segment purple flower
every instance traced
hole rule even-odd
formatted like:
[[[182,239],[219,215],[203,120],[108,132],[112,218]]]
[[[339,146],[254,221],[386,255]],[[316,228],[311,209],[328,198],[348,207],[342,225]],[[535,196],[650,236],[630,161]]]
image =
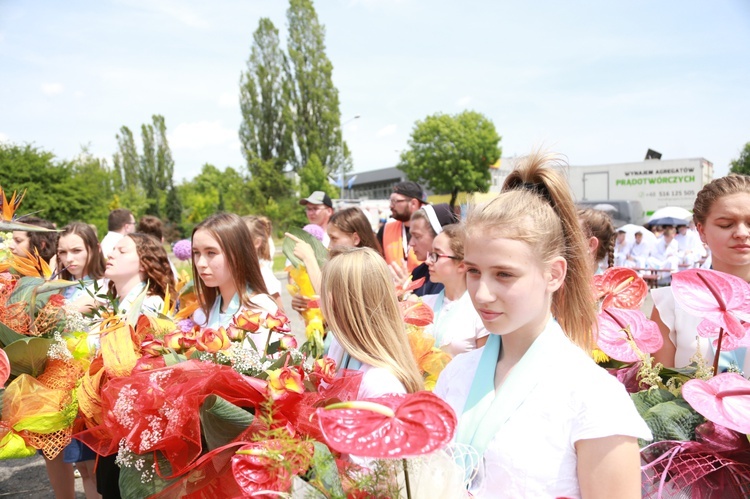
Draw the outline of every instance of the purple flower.
[[[192,319],[188,318],[178,321],[178,325],[179,329],[183,332],[187,332],[191,331],[196,324]]]
[[[318,225],[314,224],[309,224],[305,226],[304,225],[303,230],[307,232],[311,235],[317,239],[322,242],[324,238],[325,234],[324,229]]]
[[[185,239],[178,241],[174,244],[173,249],[174,254],[179,260],[184,261],[189,260],[192,255],[192,247],[190,239]]]

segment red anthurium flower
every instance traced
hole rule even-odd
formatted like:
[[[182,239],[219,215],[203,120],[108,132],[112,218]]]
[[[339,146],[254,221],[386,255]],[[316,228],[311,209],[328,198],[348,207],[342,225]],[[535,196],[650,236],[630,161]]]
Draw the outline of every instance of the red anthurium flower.
[[[279,440],[269,440],[247,444],[240,448],[232,458],[232,471],[236,482],[245,493],[254,497],[260,492],[268,491],[289,492],[294,476],[303,473],[308,469],[310,464],[308,456],[312,456],[313,451],[311,442],[300,442],[299,445],[308,447],[305,452],[293,453],[284,453]]]
[[[621,267],[613,267],[606,270],[603,274],[595,275],[593,279],[593,283],[595,291],[596,300],[601,302],[601,309],[613,307],[623,309],[639,309],[646,297],[648,290],[646,282],[632,269]]]
[[[234,324],[241,329],[253,333],[258,331],[260,327],[262,319],[262,312],[246,310],[242,313],[234,318]]]
[[[673,274],[671,287],[676,302],[685,309],[698,316],[705,317],[698,327],[699,336],[714,338],[719,336],[721,327],[724,331],[722,350],[731,350],[741,346],[750,344],[750,338],[745,325],[740,321],[750,322],[750,285],[742,279],[732,275],[712,270],[690,269]]]
[[[282,333],[286,333],[291,331],[290,322],[288,318],[280,311],[273,315],[268,315],[265,321],[265,325],[269,330],[278,332]]]
[[[639,310],[629,310],[614,308],[607,308],[598,314],[599,331],[597,345],[602,351],[610,357],[623,362],[634,362],[640,359],[628,341],[628,337],[625,328],[629,328],[630,333],[638,348],[645,353],[652,353],[658,351],[663,346],[663,338],[657,324],[649,319]]]
[[[455,414],[451,407],[441,399],[429,392],[418,392],[413,394],[401,395],[391,395],[359,401],[344,402],[317,409],[316,413],[319,418],[319,425],[327,444],[336,451],[365,457],[380,458],[406,458],[422,455],[441,448],[452,439],[457,422]]]
[[[4,350],[0,349],[0,385],[4,385],[4,384],[10,376],[11,370],[9,359],[6,354]]]
[[[683,385],[682,390],[683,398],[699,413],[714,423],[721,425],[744,434],[750,434],[750,381],[736,373],[722,373],[706,381],[695,379],[690,380]]]
[[[407,301],[409,300],[399,302],[401,309],[404,322],[419,327],[426,326],[433,323],[434,319],[434,311],[420,300],[414,301]]]
[[[414,281],[409,280],[402,286],[396,286],[396,293],[397,297],[400,297],[406,293],[417,289],[423,285],[425,281],[424,276]]]

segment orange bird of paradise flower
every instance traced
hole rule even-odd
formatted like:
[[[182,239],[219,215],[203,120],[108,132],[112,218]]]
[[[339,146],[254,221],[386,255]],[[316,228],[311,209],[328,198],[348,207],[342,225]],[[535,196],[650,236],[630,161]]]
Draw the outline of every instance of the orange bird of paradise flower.
[[[12,195],[9,201],[3,189],[0,186],[0,200],[2,203],[2,207],[1,212],[3,221],[12,221],[15,213],[26,193],[25,189],[19,196],[15,190]]]

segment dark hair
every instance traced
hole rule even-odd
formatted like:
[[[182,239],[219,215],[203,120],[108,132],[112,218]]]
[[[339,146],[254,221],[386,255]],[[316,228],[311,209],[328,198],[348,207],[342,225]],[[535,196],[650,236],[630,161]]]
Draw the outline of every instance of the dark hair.
[[[588,237],[596,237],[599,242],[594,259],[598,262],[607,257],[609,267],[613,266],[614,262],[614,246],[616,234],[610,215],[603,211],[590,208],[586,208],[578,211],[578,217],[582,224],[582,228]]]
[[[140,219],[136,230],[137,232],[153,236],[161,243],[163,240],[163,222],[157,217],[149,215],[145,215]]]
[[[225,256],[225,261],[230,267],[241,303],[247,306],[251,297],[245,291],[248,284],[254,294],[260,293],[267,294],[267,290],[261,271],[257,255],[252,241],[252,237],[245,223],[238,215],[231,213],[217,213],[209,217],[195,227],[191,237],[191,245],[197,231],[204,230],[210,233],[220,246]],[[195,290],[200,304],[207,316],[218,295],[218,288],[206,287],[195,269],[195,262],[193,258],[192,265]]]
[[[740,193],[750,193],[750,176],[739,174],[731,174],[714,180],[704,186],[698,193],[694,203],[693,212],[694,221],[703,225],[705,224],[713,204],[716,200],[724,196]]]
[[[464,227],[458,223],[446,225],[441,234],[445,234],[449,241],[449,246],[454,256],[460,260],[464,260]]]
[[[373,231],[369,221],[363,211],[356,207],[349,207],[333,214],[329,221],[329,225],[333,225],[341,231],[348,234],[357,234],[360,240],[358,247],[368,247],[373,249],[382,255],[382,250]]]
[[[20,217],[19,221],[28,224],[52,230],[50,231],[25,231],[29,240],[29,251],[33,256],[35,249],[39,255],[45,262],[49,263],[56,254],[56,248],[58,236],[53,223],[47,220],[34,216]]]
[[[168,256],[163,246],[150,235],[139,233],[132,233],[125,236],[131,238],[135,243],[140,265],[143,267],[143,272],[145,276],[144,282],[148,282],[149,285],[147,294],[150,295],[165,297],[168,289],[171,299],[176,297],[174,275],[170,265]],[[110,282],[109,287],[111,292],[117,295],[117,291],[115,287],[114,282]]]
[[[133,216],[132,212],[130,210],[123,208],[119,208],[110,212],[108,218],[108,230],[113,232],[121,230],[124,226],[130,223]]]
[[[83,270],[83,275],[95,280],[102,278],[105,270],[105,262],[102,254],[99,248],[99,243],[95,232],[90,225],[80,222],[74,222],[65,226],[59,234],[58,241],[63,237],[70,235],[76,235],[81,238],[88,253],[88,258],[84,269]],[[58,266],[60,278],[67,280],[73,280],[75,279],[65,267],[64,269],[58,257]]]

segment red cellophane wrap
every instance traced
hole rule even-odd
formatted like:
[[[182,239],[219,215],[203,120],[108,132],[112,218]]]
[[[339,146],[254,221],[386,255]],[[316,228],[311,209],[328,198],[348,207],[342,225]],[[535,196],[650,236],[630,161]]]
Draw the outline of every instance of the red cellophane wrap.
[[[655,498],[682,497],[690,497],[694,499],[729,499],[750,497],[750,444],[746,436],[709,421],[696,427],[696,441],[663,441],[654,443],[644,448],[641,454],[646,463],[642,468],[644,476],[644,497]]]
[[[78,434],[76,438],[82,441],[99,454],[104,456],[116,453],[122,439],[132,452],[139,454],[160,451],[171,464],[172,476],[179,475],[200,456],[202,450],[199,408],[208,395],[215,394],[241,407],[257,407],[265,400],[266,382],[243,376],[227,366],[191,360],[170,367],[144,372],[136,372],[127,377],[112,379],[103,386],[101,395],[104,423]]]
[[[240,461],[253,460],[247,456],[235,456],[236,452],[245,446],[272,445],[273,441],[265,440],[257,441],[262,437],[259,433],[269,429],[256,417],[249,428],[237,437],[236,441],[207,453],[188,468],[183,471],[183,476],[164,490],[152,497],[152,499],[181,498],[196,499],[200,498],[213,499],[220,497],[238,497],[244,494],[234,475],[233,466],[238,467]],[[323,442],[322,435],[315,419],[310,420],[317,408],[339,401],[355,400],[362,377],[362,372],[350,370],[341,370],[337,378],[317,392],[308,392],[301,396],[294,394],[274,402],[272,407],[275,427],[283,427],[302,441],[306,436]],[[276,477],[267,476],[268,481],[273,481]]]

